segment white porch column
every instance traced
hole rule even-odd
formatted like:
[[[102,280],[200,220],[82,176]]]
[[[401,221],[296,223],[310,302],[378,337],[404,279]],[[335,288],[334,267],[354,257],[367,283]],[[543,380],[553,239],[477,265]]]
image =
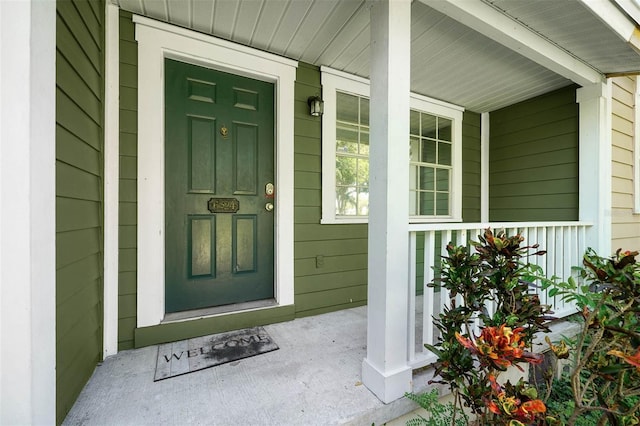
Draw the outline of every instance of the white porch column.
[[[371,26],[370,171],[370,190],[368,246],[368,312],[367,357],[363,360],[362,382],[385,403],[391,402],[411,390],[412,371],[408,364],[407,342],[408,338],[408,219],[409,215],[408,188],[410,81],[410,38],[411,6],[409,0],[378,0],[371,7]]]
[[[592,222],[593,226],[587,232],[587,238],[586,245],[596,250],[598,254],[605,257],[611,255],[611,129],[610,86],[605,83],[599,83],[577,89],[577,101],[579,105],[579,220]]]
[[[0,1],[0,425],[24,424],[47,425],[56,423],[56,364],[55,213],[55,92],[56,4],[52,1]]]

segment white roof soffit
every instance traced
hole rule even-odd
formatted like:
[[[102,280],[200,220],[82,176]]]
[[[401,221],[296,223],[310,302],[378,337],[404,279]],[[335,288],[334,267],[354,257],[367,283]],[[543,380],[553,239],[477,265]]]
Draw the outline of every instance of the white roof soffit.
[[[624,41],[628,43],[635,51],[640,53],[640,30],[633,21],[632,21],[612,3],[608,1],[596,0],[578,0]],[[619,5],[635,20],[638,12],[637,3],[629,0],[625,1],[620,0],[616,0]]]
[[[637,23],[640,23],[640,3],[636,0],[613,0]]]
[[[538,34],[480,0],[418,0],[431,7],[528,58],[533,61],[582,86],[593,84],[602,81],[604,77],[596,70]]]

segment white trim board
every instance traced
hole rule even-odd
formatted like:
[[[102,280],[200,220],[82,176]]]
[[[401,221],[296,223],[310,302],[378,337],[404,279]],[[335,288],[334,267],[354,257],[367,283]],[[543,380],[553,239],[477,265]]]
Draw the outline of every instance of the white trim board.
[[[119,92],[119,8],[107,2],[105,13],[105,100],[104,171],[104,290],[103,359],[118,352],[118,290],[119,240]]]
[[[138,43],[138,223],[137,280],[138,286],[137,309],[137,327],[146,327],[160,324],[165,318],[164,160],[164,58],[169,57],[202,66],[274,83],[276,92],[275,155],[276,172],[275,247],[275,291],[276,307],[294,304],[293,255],[293,200],[294,90],[297,62],[209,36],[135,15],[132,19],[136,25],[136,39]]]

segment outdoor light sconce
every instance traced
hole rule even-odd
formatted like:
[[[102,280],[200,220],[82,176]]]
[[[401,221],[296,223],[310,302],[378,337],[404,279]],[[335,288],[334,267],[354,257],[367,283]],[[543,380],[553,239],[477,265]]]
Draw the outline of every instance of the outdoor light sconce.
[[[313,116],[317,117],[322,116],[323,112],[323,102],[321,98],[317,95],[308,98],[308,103],[310,110],[310,114]]]

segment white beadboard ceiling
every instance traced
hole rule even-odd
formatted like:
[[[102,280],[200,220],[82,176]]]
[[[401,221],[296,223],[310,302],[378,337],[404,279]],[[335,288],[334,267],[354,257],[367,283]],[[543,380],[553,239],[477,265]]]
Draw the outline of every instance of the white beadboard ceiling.
[[[297,60],[317,65],[323,65],[364,77],[369,76],[369,3],[365,0],[111,0],[125,10]],[[568,80],[508,48],[418,1],[412,3],[412,52],[411,83],[412,91],[459,105],[476,112],[491,111],[570,84]],[[640,56],[579,2],[574,0],[482,0],[487,4],[528,28],[601,73],[640,71]]]

